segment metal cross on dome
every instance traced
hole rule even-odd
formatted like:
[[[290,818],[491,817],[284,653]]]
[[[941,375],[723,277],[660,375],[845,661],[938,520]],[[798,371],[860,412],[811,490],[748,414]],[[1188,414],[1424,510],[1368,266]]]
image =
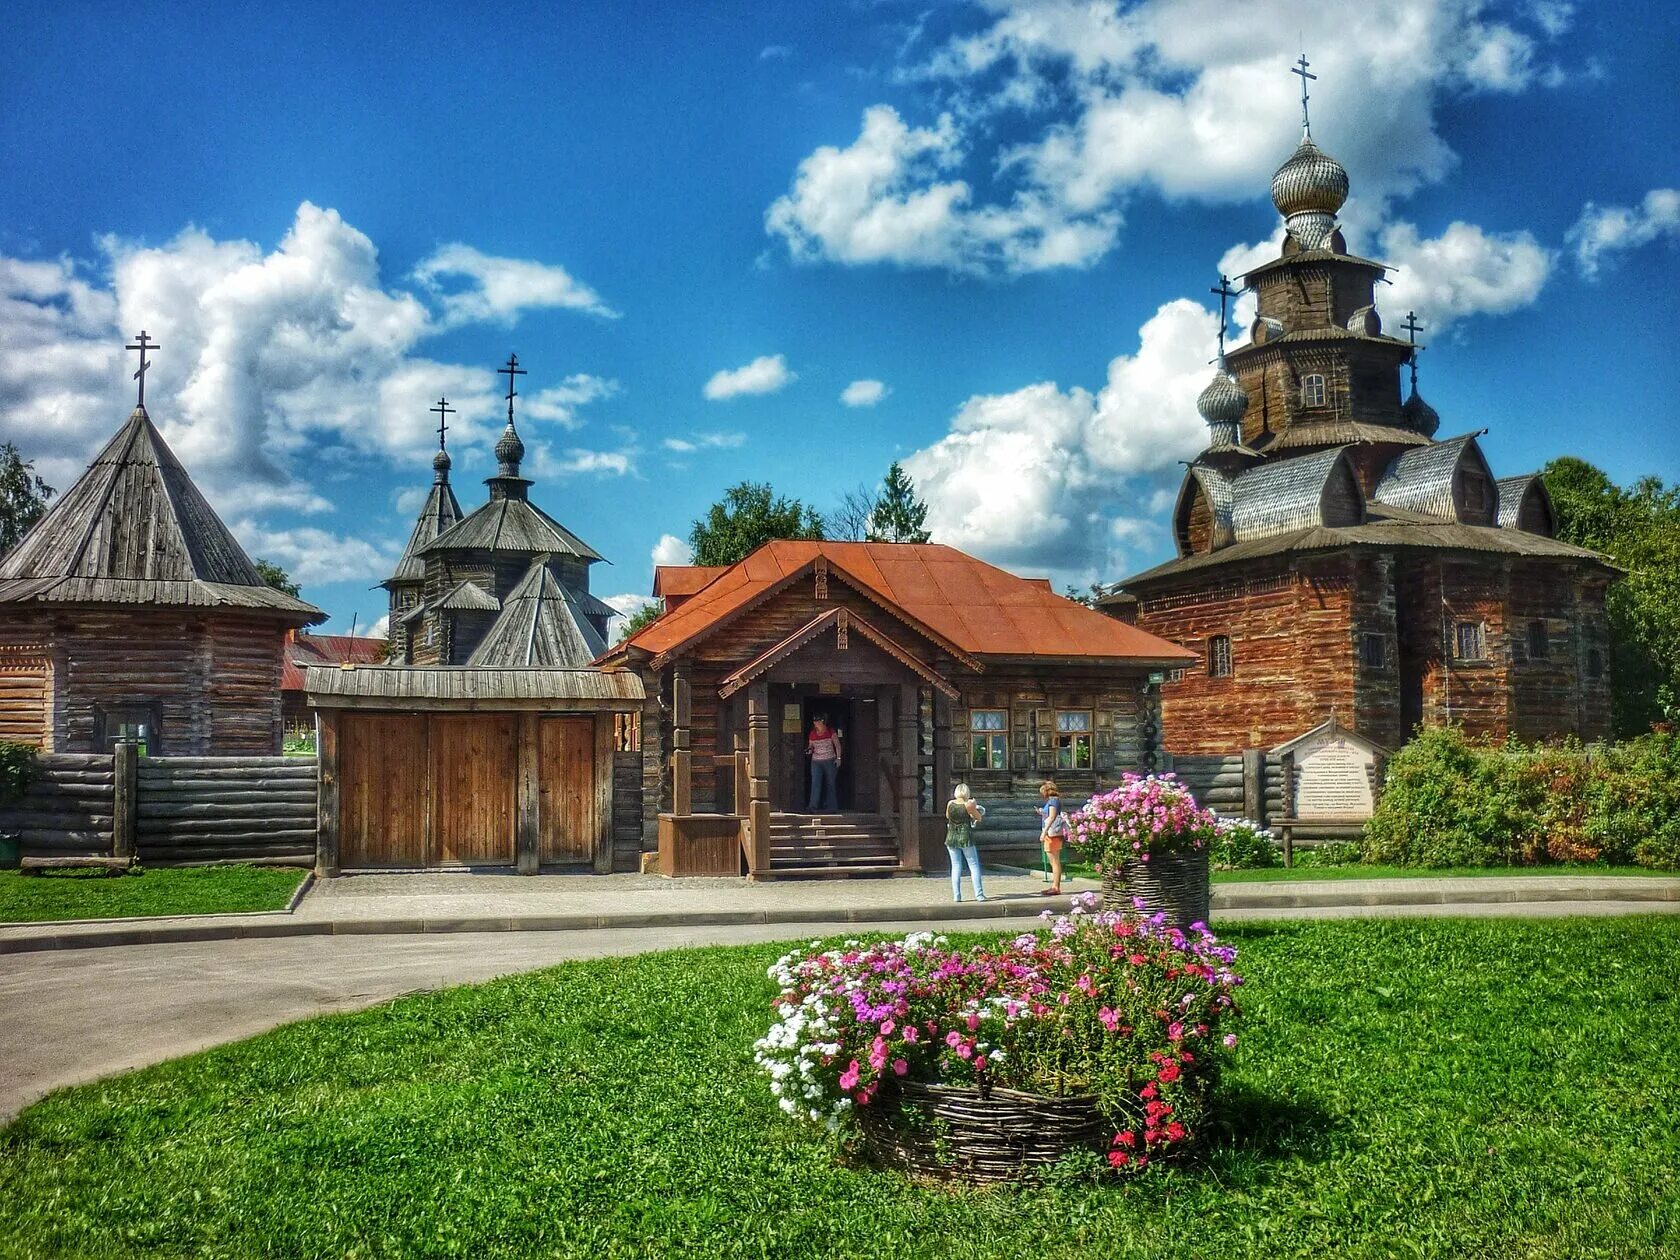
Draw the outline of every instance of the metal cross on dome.
[[[1303,51],[1295,67],[1290,71],[1301,78],[1301,103],[1303,115],[1303,125],[1304,133],[1310,135],[1310,122],[1308,112],[1308,80],[1316,81],[1317,76],[1308,72],[1310,64]]]
[[[511,353],[507,365],[497,370],[499,374],[506,374],[509,378],[508,390],[506,397],[508,408],[508,425],[512,427],[514,418],[514,400],[516,396],[515,379],[517,375],[527,374],[525,370],[518,367],[518,362],[516,353]]]
[[[457,410],[448,406],[446,397],[440,397],[438,404],[429,410],[440,415],[440,421],[437,432],[439,436],[440,450],[445,449],[445,440],[447,425],[447,415],[455,412]]]
[[[1417,355],[1424,347],[1418,345],[1416,341],[1416,334],[1425,327],[1417,321],[1415,311],[1408,311],[1406,319],[1400,326],[1408,332],[1408,338],[1411,348],[1409,359],[1412,389],[1415,393],[1417,381]]]
[[[1239,291],[1230,288],[1230,278],[1221,273],[1219,287],[1209,290],[1220,297],[1219,340],[1219,359],[1223,360],[1225,352],[1225,341],[1228,323],[1227,310],[1227,301],[1239,295]]]
[[[125,346],[126,350],[137,350],[139,354],[139,366],[131,378],[138,382],[137,407],[144,408],[144,377],[150,366],[147,357],[149,352],[160,348],[158,343],[151,341],[147,332],[143,329],[136,339],[136,343]]]

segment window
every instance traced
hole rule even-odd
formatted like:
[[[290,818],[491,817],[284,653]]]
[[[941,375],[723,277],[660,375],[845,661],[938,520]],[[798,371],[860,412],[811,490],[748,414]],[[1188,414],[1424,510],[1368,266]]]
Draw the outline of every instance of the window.
[[[1603,678],[1603,659],[1599,649],[1593,648],[1588,650],[1586,657],[1586,671],[1589,679],[1596,681]]]
[[[1085,711],[1058,711],[1056,715],[1055,750],[1057,769],[1087,770],[1092,767],[1092,712]]]
[[[1387,647],[1385,637],[1379,633],[1364,633],[1361,640],[1361,658],[1364,666],[1371,669],[1383,669],[1387,663]]]
[[[1325,376],[1315,373],[1302,376],[1300,397],[1302,407],[1323,407],[1326,402],[1326,393]]]
[[[1207,671],[1210,677],[1220,678],[1229,677],[1233,672],[1231,639],[1227,636],[1212,636],[1208,642]]]
[[[1530,660],[1540,661],[1548,659],[1550,652],[1549,634],[1546,622],[1542,620],[1535,620],[1528,623],[1527,636],[1527,655]]]
[[[1479,661],[1486,659],[1485,626],[1481,622],[1459,622],[1456,627],[1455,650],[1455,657],[1462,661]]]
[[[969,722],[971,755],[970,768],[1003,770],[1008,768],[1008,716],[1005,710],[977,710],[970,710]]]
[[[95,707],[98,742],[101,749],[108,751],[119,741],[133,742],[139,745],[140,756],[160,756],[161,746],[157,704],[141,703]]]

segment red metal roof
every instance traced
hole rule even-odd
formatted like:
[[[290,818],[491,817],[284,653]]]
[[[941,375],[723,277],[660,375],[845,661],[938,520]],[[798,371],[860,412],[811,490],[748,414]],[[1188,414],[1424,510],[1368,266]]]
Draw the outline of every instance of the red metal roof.
[[[697,593],[717,577],[729,570],[730,566],[676,566],[663,565],[654,567],[653,592],[654,597],[666,598],[691,596]]]
[[[742,561],[717,574],[680,605],[639,632],[625,644],[657,655],[676,649],[724,621],[824,556],[831,571],[960,651],[980,656],[1126,659],[1162,663],[1188,662],[1196,658],[1180,647],[1055,594],[1042,580],[1021,578],[945,545],[793,541],[767,542]]]
[[[383,638],[343,635],[319,635],[300,632],[284,644],[281,691],[302,691],[304,687],[304,669],[309,665],[366,664],[382,664],[385,660],[387,641]]]

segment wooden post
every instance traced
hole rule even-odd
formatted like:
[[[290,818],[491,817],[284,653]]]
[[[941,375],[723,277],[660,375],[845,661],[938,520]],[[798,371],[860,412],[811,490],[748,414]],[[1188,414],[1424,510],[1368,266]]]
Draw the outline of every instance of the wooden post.
[[[515,810],[516,842],[516,870],[523,875],[536,875],[540,865],[540,747],[539,718],[536,712],[521,712],[518,716],[516,735],[516,806]]]
[[[893,748],[893,707],[897,689],[889,685],[877,687],[877,702],[875,706],[877,718],[877,796],[878,806],[883,814],[895,813],[897,809],[897,784],[893,773],[890,753]]]
[[[615,765],[614,715],[610,713],[596,713],[594,727],[594,805],[596,833],[592,840],[593,871],[598,874],[609,874],[613,868],[614,824],[614,787]]]
[[[771,749],[768,682],[761,680],[748,685],[748,764],[750,783],[750,808],[747,829],[749,852],[749,875],[755,875],[768,871],[770,866],[770,822],[769,777]]]
[[[900,866],[907,870],[920,870],[919,849],[919,771],[920,696],[918,685],[906,683],[899,686],[896,727],[898,744],[898,783],[897,787]]]
[[[317,731],[318,791],[317,816],[317,852],[316,873],[318,877],[336,877],[340,872],[339,748],[338,743],[339,711],[318,709],[316,713]]]
[[[1243,816],[1257,826],[1265,827],[1264,764],[1265,753],[1261,749],[1251,748],[1242,752]]]
[[[1294,754],[1292,750],[1282,754],[1282,782],[1283,792],[1281,806],[1285,819],[1293,819],[1295,815],[1295,783]],[[1293,866],[1293,827],[1287,821],[1282,828],[1282,845],[1284,866],[1288,868]]]
[[[138,747],[135,742],[124,740],[116,743],[113,754],[112,856],[131,863],[136,859],[138,773]]]
[[[933,779],[934,806],[935,812],[941,811],[951,795],[954,734],[952,728],[952,702],[941,692],[936,690],[934,694],[934,756]]]
[[[685,673],[680,667],[672,673],[673,710],[673,742],[672,763],[673,785],[673,814],[681,816],[692,813],[692,756],[690,726],[692,718],[691,686]]]
[[[733,737],[733,765],[732,780],[734,787],[734,796],[732,810],[737,816],[744,818],[750,813],[751,803],[750,762],[747,750],[747,741],[744,734],[736,733]]]

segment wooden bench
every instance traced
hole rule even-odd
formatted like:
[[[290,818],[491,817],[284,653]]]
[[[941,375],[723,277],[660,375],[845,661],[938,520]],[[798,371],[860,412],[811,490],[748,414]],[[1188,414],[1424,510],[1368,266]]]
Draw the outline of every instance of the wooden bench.
[[[1284,817],[1271,820],[1270,827],[1279,834],[1285,867],[1293,866],[1294,839],[1298,833],[1303,839],[1322,840],[1359,840],[1362,836],[1366,820],[1362,818],[1322,818],[1302,819],[1294,817]]]
[[[25,857],[21,859],[19,869],[24,874],[31,874],[49,870],[79,869],[103,869],[114,875],[126,874],[134,864],[132,858],[123,858],[91,855],[71,857]]]

